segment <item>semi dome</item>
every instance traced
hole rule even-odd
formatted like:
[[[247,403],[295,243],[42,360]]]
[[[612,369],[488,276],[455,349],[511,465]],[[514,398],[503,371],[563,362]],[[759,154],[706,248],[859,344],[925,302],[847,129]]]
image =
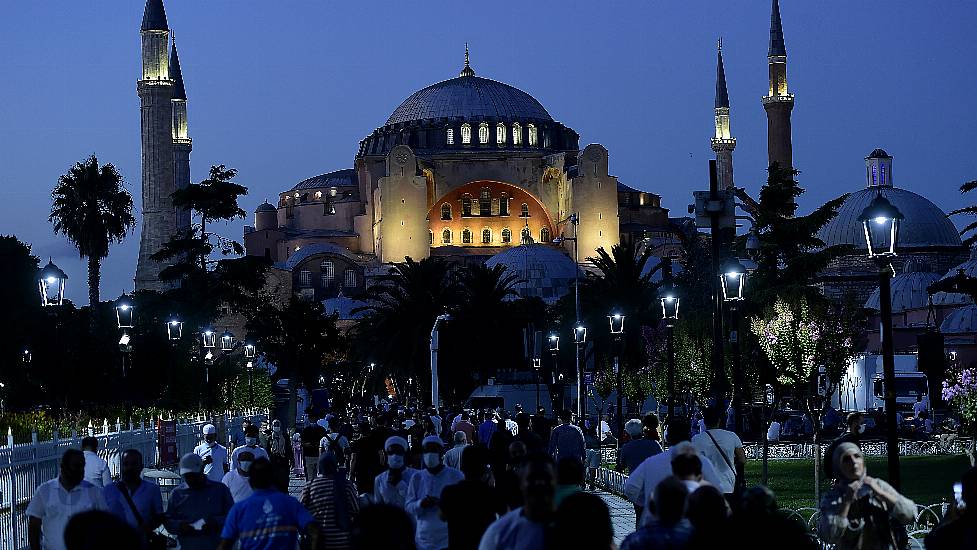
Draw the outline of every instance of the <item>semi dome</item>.
[[[579,273],[574,261],[560,250],[547,245],[537,244],[527,244],[509,248],[491,257],[485,264],[489,268],[499,265],[505,265],[508,273],[518,276],[520,280],[514,287],[521,297],[539,297],[548,303],[553,303],[571,290],[575,276]]]
[[[893,313],[899,313],[911,310],[927,308],[929,296],[927,290],[928,286],[940,279],[940,274],[923,270],[927,267],[919,262],[910,260],[905,267],[905,272],[893,277],[891,281],[891,301]],[[876,287],[863,306],[874,311],[880,311],[880,289]]]
[[[860,249],[866,249],[864,230],[857,218],[879,192],[897,208],[906,218],[899,223],[899,231],[897,249],[919,249],[945,247],[962,247],[961,239],[954,225],[940,208],[924,197],[903,189],[891,187],[861,189],[851,194],[840,207],[837,216],[819,231],[818,236],[827,246],[840,245],[852,245]]]
[[[493,80],[472,75],[459,77],[437,83],[422,89],[409,96],[388,118],[386,125],[431,119],[446,118],[460,118],[468,120],[534,120],[552,122],[552,118],[541,104],[529,94],[507,84]]]
[[[949,313],[940,326],[940,332],[946,334],[958,334],[977,333],[977,305],[971,304],[952,311]]]

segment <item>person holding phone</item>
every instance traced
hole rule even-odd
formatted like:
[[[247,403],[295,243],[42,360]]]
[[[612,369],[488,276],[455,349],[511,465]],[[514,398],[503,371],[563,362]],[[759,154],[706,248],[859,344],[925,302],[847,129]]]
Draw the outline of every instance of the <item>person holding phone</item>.
[[[974,544],[977,539],[977,498],[977,467],[971,467],[963,476],[961,482],[954,484],[954,500],[953,509],[947,515],[942,523],[925,536],[925,545],[927,549],[939,550],[962,549]]]
[[[228,464],[228,450],[217,442],[217,428],[212,424],[206,424],[202,430],[204,437],[204,442],[197,446],[193,452],[200,457],[204,466],[203,474],[212,481],[219,483],[222,481],[224,475],[229,471]]]

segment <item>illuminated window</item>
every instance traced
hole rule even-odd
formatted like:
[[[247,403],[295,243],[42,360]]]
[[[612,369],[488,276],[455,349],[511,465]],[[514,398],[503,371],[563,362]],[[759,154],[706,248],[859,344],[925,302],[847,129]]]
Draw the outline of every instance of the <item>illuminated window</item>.
[[[491,216],[491,193],[488,188],[484,188],[480,190],[479,207],[479,216]]]
[[[506,142],[506,127],[503,123],[498,123],[496,128],[497,138],[497,145],[504,145]]]
[[[527,203],[522,203],[521,208],[520,218],[521,217],[529,217],[529,207]]]
[[[472,232],[468,229],[467,228],[463,230],[462,235],[462,243],[465,244],[471,244],[472,242]]]
[[[463,144],[470,144],[472,135],[471,128],[470,124],[464,123],[461,127],[461,135]]]
[[[548,228],[546,227],[545,227],[540,230],[540,242],[543,243],[549,243],[551,239],[550,238],[550,233]]]
[[[444,229],[442,233],[442,243],[445,244],[450,244],[452,239],[452,235],[450,229]]]
[[[502,243],[507,244],[511,242],[511,232],[509,228],[504,228],[501,232],[501,241]]]
[[[320,276],[321,286],[326,287],[333,284],[335,277],[335,267],[333,262],[328,260],[320,262]]]
[[[433,231],[431,230],[429,230],[429,244],[433,245],[434,244],[434,240]]]
[[[521,130],[521,125],[517,122],[513,124],[512,131],[512,137],[513,145],[520,146],[522,141]]]
[[[302,287],[310,287],[311,285],[312,276],[311,271],[307,270],[302,270],[299,275],[299,285]]]
[[[499,207],[499,216],[509,216],[509,199],[507,194],[503,193],[500,198]]]
[[[357,286],[357,275],[355,270],[351,269],[347,269],[345,272],[345,287],[350,288]]]
[[[534,147],[538,145],[538,138],[537,129],[534,124],[528,124],[528,129],[529,137],[528,135],[529,146]]]
[[[491,230],[487,228],[483,228],[481,235],[481,240],[482,244],[490,244],[492,240],[491,235]]]
[[[454,135],[453,128],[447,128],[446,133],[446,141],[448,145],[453,145],[454,143]]]
[[[462,207],[463,211],[462,213],[463,217],[466,216],[472,216],[472,200],[469,195],[465,195],[462,199]]]
[[[489,140],[489,127],[487,123],[481,123],[479,126],[479,142],[482,144],[487,144]]]
[[[322,192],[321,191],[317,191],[315,194],[315,199],[317,200],[321,200],[322,196]]]
[[[441,220],[451,220],[451,206],[448,202],[441,205]]]

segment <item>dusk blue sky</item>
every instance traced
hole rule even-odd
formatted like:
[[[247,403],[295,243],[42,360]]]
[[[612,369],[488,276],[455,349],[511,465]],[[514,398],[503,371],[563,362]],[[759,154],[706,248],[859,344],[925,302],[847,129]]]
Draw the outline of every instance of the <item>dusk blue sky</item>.
[[[193,181],[199,181],[214,162],[240,169],[239,182],[251,190],[242,203],[247,211],[306,177],[351,166],[359,140],[381,125],[402,100],[421,87],[458,75],[467,40],[476,74],[509,83],[535,96],[553,117],[578,131],[581,145],[600,142],[610,151],[610,171],[628,185],[659,194],[673,215],[684,215],[693,190],[706,188],[712,126],[717,36],[723,37],[734,136],[739,140],[734,156],[735,182],[755,194],[766,177],[766,119],[759,99],[767,89],[766,60],[770,9],[769,0],[529,2],[164,0],[170,27],[175,31],[189,99]],[[971,0],[924,2],[912,0],[782,0],[790,89],[796,96],[793,123],[794,161],[807,192],[801,201],[803,211],[864,184],[863,156],[880,146],[894,156],[893,178],[896,185],[923,194],[947,211],[961,204],[960,183],[977,178],[977,69],[973,29],[977,23],[977,4]],[[139,104],[135,89],[140,70],[139,32],[144,0],[5,2],[0,27],[0,234],[16,234],[46,260],[49,255],[70,275],[68,297],[85,304],[85,269],[76,252],[47,222],[51,190],[60,174],[92,152],[120,169],[139,206],[140,170]],[[121,245],[113,247],[103,269],[102,297],[110,298],[132,288],[139,228]],[[228,224],[224,233],[239,238],[250,218]]]

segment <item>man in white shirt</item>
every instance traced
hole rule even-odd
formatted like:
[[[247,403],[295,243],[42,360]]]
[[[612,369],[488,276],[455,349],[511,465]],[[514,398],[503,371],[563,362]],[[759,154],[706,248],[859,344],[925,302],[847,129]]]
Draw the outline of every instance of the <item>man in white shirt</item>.
[[[767,431],[767,440],[770,442],[778,442],[780,438],[781,432],[781,424],[776,416],[773,418]]]
[[[642,513],[654,493],[655,487],[665,478],[673,475],[671,461],[679,444],[689,439],[689,423],[687,419],[678,416],[670,423],[666,441],[670,447],[663,452],[648,458],[635,469],[627,479],[624,488],[625,495],[635,506],[636,518],[643,518]],[[699,457],[702,463],[702,476],[703,480],[718,487],[721,481],[720,476],[711,461],[700,452]]]
[[[245,449],[239,453],[235,453],[237,461],[237,466],[223,476],[222,483],[227,486],[231,493],[234,502],[237,503],[251,496],[253,492],[252,488],[250,484],[249,473],[252,464],[256,457],[250,450],[245,447],[240,447],[237,449]],[[267,459],[267,455],[263,458]]]
[[[220,483],[225,473],[229,472],[228,461],[228,453],[226,448],[217,442],[217,432],[216,427],[212,424],[208,424],[203,427],[202,432],[206,440],[194,449],[193,453],[201,457],[204,465],[204,475],[209,479],[215,482]]]
[[[83,439],[81,447],[85,460],[85,472],[84,479],[93,485],[99,488],[103,488],[113,483],[107,462],[96,454],[98,443],[96,437],[88,436]]]
[[[916,401],[913,406],[913,415],[916,419],[919,417],[921,412],[928,410],[928,405],[926,401],[924,401],[922,393],[921,395],[917,395]]]
[[[448,528],[440,513],[440,496],[444,487],[458,483],[464,479],[462,472],[456,469],[447,467],[442,463],[443,443],[438,436],[426,436],[422,443],[422,460],[424,469],[416,473],[410,480],[406,500],[406,512],[415,520],[416,526],[415,543],[418,550],[440,550],[448,546]]]
[[[245,429],[243,445],[235,448],[231,455],[231,464],[230,473],[237,469],[241,453],[247,452],[252,455],[252,461],[261,458],[269,458],[266,450],[259,446],[259,434],[257,426],[249,425]]]
[[[64,540],[64,530],[71,517],[77,514],[93,510],[109,511],[102,490],[84,480],[85,470],[85,458],[83,453],[76,449],[68,449],[61,458],[59,477],[41,484],[36,490],[27,508],[29,548],[33,550],[62,550],[66,548]]]
[[[444,458],[444,464],[449,467],[461,470],[461,459],[464,448],[468,445],[467,437],[465,433],[461,431],[456,431],[453,436],[454,446],[445,453]]]
[[[702,413],[708,429],[694,436],[691,441],[698,451],[710,460],[719,473],[721,482],[716,486],[723,494],[729,494],[733,492],[736,478],[736,469],[746,466],[746,459],[741,439],[735,433],[718,427],[721,420],[718,408],[708,408]]]

